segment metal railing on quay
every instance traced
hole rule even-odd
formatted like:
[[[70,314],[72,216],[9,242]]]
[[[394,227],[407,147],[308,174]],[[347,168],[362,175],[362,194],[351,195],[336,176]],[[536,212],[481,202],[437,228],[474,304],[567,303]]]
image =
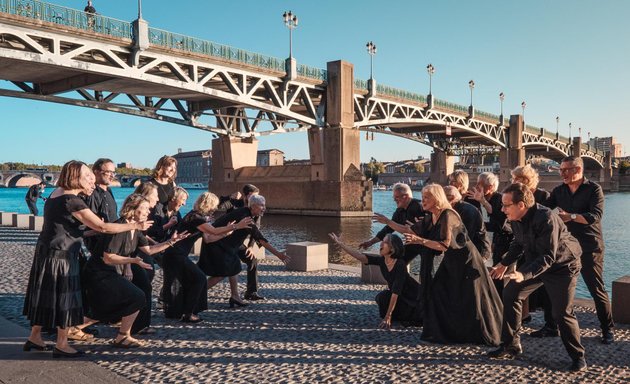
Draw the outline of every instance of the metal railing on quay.
[[[132,39],[133,37],[133,32],[132,23],[96,14],[87,13],[82,11],[35,0],[0,0],[0,12],[52,23],[107,35],[114,37]]]

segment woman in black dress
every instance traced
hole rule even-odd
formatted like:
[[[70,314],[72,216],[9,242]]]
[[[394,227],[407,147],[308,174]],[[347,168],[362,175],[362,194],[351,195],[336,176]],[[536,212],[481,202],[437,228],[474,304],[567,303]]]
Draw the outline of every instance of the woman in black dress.
[[[177,161],[174,157],[165,155],[159,159],[153,171],[152,178],[147,182],[154,184],[158,189],[158,202],[164,207],[173,196],[175,187],[175,180],[177,173]]]
[[[151,265],[146,263],[136,255],[139,250],[149,255],[162,251],[187,237],[187,233],[175,234],[167,241],[150,246],[142,231],[132,230],[112,235],[105,236],[88,262],[84,271],[87,282],[86,292],[90,303],[94,303],[91,309],[93,317],[99,321],[112,322],[122,319],[118,334],[112,343],[113,346],[125,348],[136,347],[143,345],[140,341],[131,337],[131,333],[150,327],[150,308],[151,303],[146,301],[146,292],[135,285],[131,281],[135,274],[128,267],[151,269]],[[133,223],[146,221],[149,211],[149,203],[142,195],[132,194],[126,198],[120,213],[119,223]],[[125,266],[125,273],[120,276],[115,266]]]
[[[422,287],[427,293],[423,316],[423,328],[422,339],[438,343],[473,343],[498,345],[500,338],[502,314],[502,304],[486,268],[483,259],[468,237],[465,228],[459,216],[450,206],[442,187],[436,184],[430,184],[422,189],[422,208],[430,213],[423,220],[416,223],[411,227],[412,233],[405,233],[406,242],[419,245],[443,253],[443,257],[430,285]]]
[[[407,263],[404,258],[404,246],[402,240],[397,235],[389,234],[384,237],[380,244],[380,256],[367,255],[344,244],[336,234],[330,232],[329,237],[345,251],[363,264],[378,265],[384,278],[387,282],[388,288],[377,295],[375,299],[378,305],[381,318],[383,319],[379,326],[380,328],[389,329],[392,321],[399,321],[405,325],[422,325],[422,309],[420,299],[420,284],[408,274]]]
[[[164,310],[166,318],[179,318],[184,322],[198,323],[202,320],[197,314],[207,308],[207,285],[206,276],[202,270],[188,258],[196,241],[205,233],[209,236],[208,240],[215,241],[238,229],[247,228],[252,222],[251,216],[236,223],[231,223],[223,227],[213,227],[208,221],[212,214],[216,210],[219,200],[217,196],[209,192],[204,192],[198,198],[194,204],[193,208],[181,221],[178,225],[178,232],[188,232],[190,236],[166,251],[163,258],[164,282],[163,292],[164,296]]]
[[[90,196],[95,187],[95,175],[84,163],[72,160],[64,165],[60,174],[57,188],[48,199],[44,207],[44,224],[37,243],[26,292],[23,314],[29,319],[32,327],[30,335],[23,349],[48,350],[41,336],[42,327],[57,328],[57,341],[53,353],[53,357],[78,357],[84,353],[75,349],[68,344],[68,328],[84,322],[79,271],[79,252],[81,247],[83,231],[80,226],[85,225],[90,228],[103,233],[116,233],[136,229],[145,231],[151,224],[147,222],[141,222],[121,224],[104,222],[92,212],[82,199],[78,197],[79,192]]]

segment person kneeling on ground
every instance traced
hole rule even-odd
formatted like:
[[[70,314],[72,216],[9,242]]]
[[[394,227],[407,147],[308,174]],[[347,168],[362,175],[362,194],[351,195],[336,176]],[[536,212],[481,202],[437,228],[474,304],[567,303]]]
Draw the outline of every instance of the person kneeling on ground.
[[[404,258],[404,247],[403,242],[399,236],[390,233],[384,237],[380,246],[380,256],[374,256],[363,253],[350,247],[341,241],[340,237],[333,233],[329,233],[330,238],[346,252],[362,263],[370,265],[378,265],[387,283],[388,288],[379,293],[375,299],[378,305],[380,315],[383,319],[378,328],[390,329],[392,321],[400,321],[404,325],[422,325],[420,294],[420,284],[410,276],[407,270],[407,263]]]

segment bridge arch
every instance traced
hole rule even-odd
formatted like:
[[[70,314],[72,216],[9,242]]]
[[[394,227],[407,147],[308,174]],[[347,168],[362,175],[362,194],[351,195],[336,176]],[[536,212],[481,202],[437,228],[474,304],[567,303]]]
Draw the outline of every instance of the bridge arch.
[[[7,178],[4,183],[6,187],[29,187],[34,184],[41,182],[42,178],[38,175],[34,173],[26,172],[21,172],[12,175]]]

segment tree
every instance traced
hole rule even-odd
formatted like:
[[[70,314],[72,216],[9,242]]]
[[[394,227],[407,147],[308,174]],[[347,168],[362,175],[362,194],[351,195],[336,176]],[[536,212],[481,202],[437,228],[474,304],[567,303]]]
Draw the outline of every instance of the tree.
[[[620,162],[619,167],[619,172],[621,175],[625,175],[630,167],[630,161],[624,160]]]
[[[384,172],[385,170],[383,163],[377,161],[372,157],[370,161],[366,166],[366,172],[365,176],[373,181],[374,183],[378,182],[378,176],[379,174]]]
[[[424,173],[425,172],[425,168],[423,164],[419,162],[415,163],[415,168],[416,172],[420,173]]]

